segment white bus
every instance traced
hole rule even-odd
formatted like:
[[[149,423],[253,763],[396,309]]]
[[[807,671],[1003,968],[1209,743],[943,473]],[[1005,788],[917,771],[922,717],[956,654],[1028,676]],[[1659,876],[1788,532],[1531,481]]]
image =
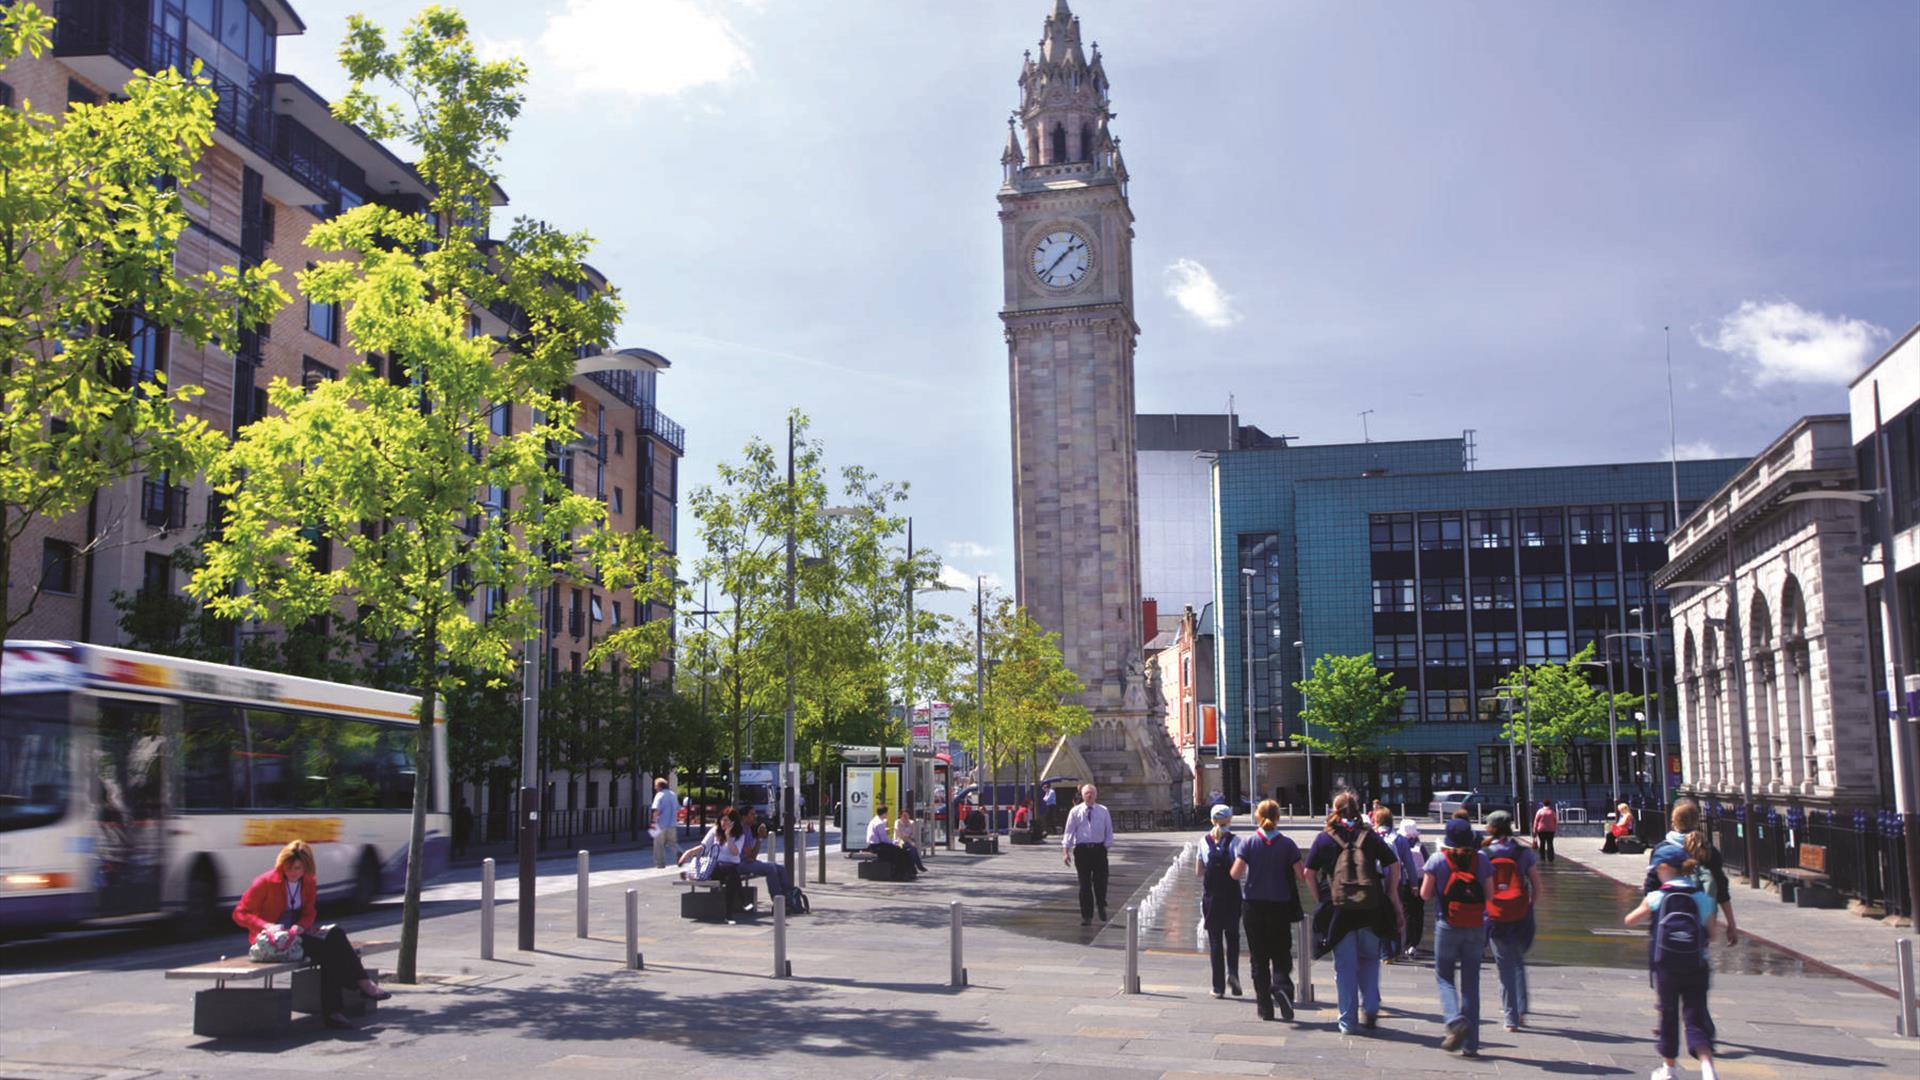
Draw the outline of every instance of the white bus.
[[[77,643],[8,641],[0,671],[0,937],[64,926],[113,924],[173,913],[195,930],[223,923],[238,896],[287,841],[304,838],[316,850],[321,897],[363,905],[403,884],[413,791],[417,697],[204,662]],[[428,877],[445,867],[450,847],[445,727],[437,724],[423,872]]]

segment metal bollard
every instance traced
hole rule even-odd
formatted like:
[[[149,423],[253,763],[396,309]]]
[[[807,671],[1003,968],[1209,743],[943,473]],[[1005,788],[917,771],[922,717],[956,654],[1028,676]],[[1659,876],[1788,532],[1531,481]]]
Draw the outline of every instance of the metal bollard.
[[[1129,905],[1126,909],[1126,962],[1123,989],[1123,994],[1136,995],[1141,993],[1138,950],[1139,944],[1139,914],[1137,906]]]
[[[579,939],[588,937],[588,896],[589,874],[589,851],[580,849],[577,853],[577,876],[576,935]]]
[[[951,963],[950,986],[963,989],[968,983],[967,974],[963,960],[963,928],[962,905],[958,901],[950,903],[950,945]]]
[[[1908,1038],[1920,1037],[1920,1015],[1917,1016],[1915,974],[1913,964],[1913,944],[1911,939],[1901,938],[1896,941],[1896,974],[1898,982],[1901,1010],[1899,1033]]]
[[[625,891],[626,957],[626,966],[628,970],[640,970],[642,966],[642,959],[638,950],[638,903],[639,897],[637,889],[630,889]]]
[[[1312,983],[1312,955],[1313,941],[1312,917],[1310,912],[1302,916],[1295,945],[1297,950],[1296,995],[1296,1003],[1310,1003],[1315,1000]]]
[[[773,900],[774,930],[774,978],[786,978],[791,976],[791,967],[786,957],[786,905],[784,896],[775,896]]]
[[[481,959],[491,961],[494,957],[495,905],[495,860],[489,857],[483,860],[482,866],[481,911]]]

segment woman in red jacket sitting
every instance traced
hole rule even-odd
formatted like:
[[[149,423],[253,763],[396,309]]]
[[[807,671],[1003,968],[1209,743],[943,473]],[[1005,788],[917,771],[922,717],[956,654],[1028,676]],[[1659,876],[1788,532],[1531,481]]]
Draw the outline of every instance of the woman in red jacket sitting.
[[[274,868],[258,876],[247,889],[232,915],[235,923],[248,931],[249,947],[263,928],[284,927],[303,940],[305,955],[320,967],[322,980],[322,1004],[327,1028],[351,1028],[343,1010],[343,987],[356,983],[363,996],[380,1001],[392,996],[369,977],[342,928],[334,926],[315,933],[317,883],[314,852],[306,842],[297,840],[288,843],[276,858]]]

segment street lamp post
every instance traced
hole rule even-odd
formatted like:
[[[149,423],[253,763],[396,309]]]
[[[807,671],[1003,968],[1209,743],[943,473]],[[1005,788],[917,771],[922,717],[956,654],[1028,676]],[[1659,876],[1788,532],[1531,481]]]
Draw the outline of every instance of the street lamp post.
[[[1303,742],[1305,757],[1307,816],[1311,817],[1314,813],[1313,782],[1311,756],[1311,745]],[[1308,682],[1308,660],[1303,641],[1295,641],[1293,644],[1299,655],[1301,668],[1301,682],[1303,686]],[[1302,701],[1300,716],[1303,739],[1308,736],[1305,690],[1301,689]]]
[[[1652,678],[1646,657],[1647,642],[1656,636],[1644,630],[1644,608],[1637,607],[1629,610],[1629,614],[1641,616],[1643,629],[1637,632],[1625,631],[1607,634],[1607,639],[1636,639],[1640,640],[1642,685],[1643,696],[1640,729],[1644,731],[1644,722],[1647,718],[1647,703],[1651,700]],[[1662,768],[1664,769],[1665,753],[1664,725],[1661,725],[1660,740]],[[1666,804],[1666,793],[1663,779],[1662,783],[1660,805],[1664,808]],[[1644,749],[1644,735],[1640,734],[1636,739],[1637,747]],[[1641,759],[1636,752],[1636,763]]]
[[[518,949],[531,952],[535,947],[535,893],[537,836],[541,798],[537,751],[539,734],[540,664],[545,648],[547,602],[539,604],[539,622],[523,648],[523,697],[521,770],[518,822]],[[581,358],[573,364],[572,377],[578,378],[596,373],[658,371],[666,361],[648,350],[631,348]],[[535,498],[536,520],[543,515],[543,498]],[[533,409],[532,421],[536,426],[542,422],[541,410]]]
[[[795,420],[789,413],[787,449],[785,563],[785,603],[787,616],[783,636],[785,671],[785,691],[782,764],[779,781],[781,794],[780,821],[783,828],[783,867],[789,883],[793,882],[796,835],[794,805],[794,791],[797,781],[794,766],[794,672],[792,638],[796,598],[796,540],[794,518],[796,513]]]
[[[1244,566],[1241,570],[1243,585],[1243,654],[1245,714],[1249,755],[1247,796],[1250,812],[1255,805],[1255,794],[1257,790],[1257,760],[1256,756],[1252,666],[1252,627],[1251,584],[1258,571]]]
[[[986,761],[984,739],[984,703],[985,681],[984,656],[984,575],[976,575],[976,693],[977,755],[974,772],[976,791],[976,799],[984,808],[987,798],[984,782]],[[950,822],[950,834],[953,826],[956,822]],[[957,814],[957,804],[953,813]]]

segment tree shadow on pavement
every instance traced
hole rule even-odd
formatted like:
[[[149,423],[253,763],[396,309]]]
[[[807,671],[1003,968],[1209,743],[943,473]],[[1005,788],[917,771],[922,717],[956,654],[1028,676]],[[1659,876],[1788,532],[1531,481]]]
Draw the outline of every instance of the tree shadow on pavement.
[[[757,1058],[779,1051],[831,1058],[876,1055],[906,1061],[1008,1044],[1005,1033],[985,1033],[978,1024],[948,1016],[944,1008],[902,1008],[834,998],[826,987],[799,980],[766,980],[764,985],[727,988],[723,1001],[730,1015],[752,1016],[760,1039],[715,1041],[710,1013],[690,1005],[684,993],[668,995],[622,973],[579,975],[547,985],[455,991],[428,1008],[382,1007],[378,1021],[364,1030],[394,1029],[415,1036],[484,1032],[560,1042],[648,1040],[696,1047],[709,1056]],[[922,992],[947,991],[932,985],[894,988]]]

